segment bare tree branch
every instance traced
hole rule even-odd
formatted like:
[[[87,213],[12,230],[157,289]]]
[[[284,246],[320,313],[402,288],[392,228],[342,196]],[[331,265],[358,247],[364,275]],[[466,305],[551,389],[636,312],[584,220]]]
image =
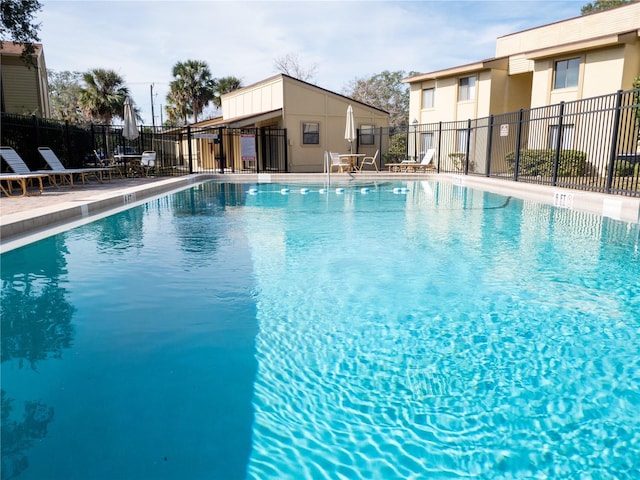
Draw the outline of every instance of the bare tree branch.
[[[298,54],[288,53],[285,55],[274,58],[274,68],[279,72],[300,80],[309,82],[315,77],[318,68],[317,63],[307,67],[302,64]]]

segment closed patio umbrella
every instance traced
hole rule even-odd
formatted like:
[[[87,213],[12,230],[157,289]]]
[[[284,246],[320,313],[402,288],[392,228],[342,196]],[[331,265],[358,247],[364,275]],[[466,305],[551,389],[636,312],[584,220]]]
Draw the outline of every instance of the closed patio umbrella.
[[[138,138],[139,134],[137,127],[136,120],[136,116],[134,111],[133,106],[128,96],[124,104],[124,115],[123,113],[124,123],[123,130],[122,134],[124,138],[130,141]],[[123,155],[122,160],[124,172],[127,172],[127,164],[126,157]],[[126,153],[126,149],[123,149],[123,154]]]
[[[136,122],[136,118],[132,103],[128,97],[126,97],[124,105],[124,114],[123,116],[124,120],[123,135],[125,139],[131,140],[135,140],[139,135]]]
[[[347,109],[346,122],[345,135],[345,139],[349,142],[350,146],[350,153],[353,153],[352,148],[352,144],[356,139],[356,133],[355,129],[354,120],[353,110],[350,104]]]

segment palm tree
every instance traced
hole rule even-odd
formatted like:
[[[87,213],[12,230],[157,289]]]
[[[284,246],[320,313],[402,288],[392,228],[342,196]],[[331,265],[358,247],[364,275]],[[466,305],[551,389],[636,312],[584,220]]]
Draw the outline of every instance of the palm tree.
[[[123,78],[114,71],[98,68],[85,73],[82,76],[85,86],[80,89],[78,100],[79,106],[88,117],[92,119],[98,120],[107,125],[110,125],[113,117],[123,117],[124,103],[129,94],[129,90],[124,84]]]
[[[167,97],[167,101],[171,106],[176,108],[183,116],[186,124],[188,112],[192,114],[194,118],[194,122],[197,122],[198,115],[214,97],[215,83],[210,70],[206,62],[194,60],[188,60],[184,62],[179,62],[174,65],[172,72],[174,80],[170,82],[170,91]]]
[[[178,94],[178,92],[169,92],[167,95],[167,103],[164,107],[164,111],[168,115],[165,124],[172,126],[186,125],[187,121],[187,116],[191,114],[191,111],[186,103]]]
[[[167,95],[167,104],[165,107],[165,111],[167,115],[167,124],[174,126],[183,125],[187,124],[187,117],[192,112],[188,105],[188,103],[182,92],[178,91],[170,91]]]
[[[242,87],[242,82],[239,78],[232,76],[228,76],[220,78],[216,82],[216,94],[213,99],[214,106],[217,108],[221,108],[221,101],[220,97],[221,95],[238,89]]]

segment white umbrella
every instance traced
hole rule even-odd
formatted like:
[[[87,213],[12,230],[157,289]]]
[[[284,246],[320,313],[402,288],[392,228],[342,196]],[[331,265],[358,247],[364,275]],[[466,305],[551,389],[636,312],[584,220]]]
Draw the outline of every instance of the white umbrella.
[[[354,122],[353,110],[350,104],[347,109],[346,122],[345,134],[345,138],[350,144],[350,153],[352,153],[352,143],[356,138],[356,134]]]
[[[136,116],[134,111],[133,106],[128,96],[124,104],[124,120],[123,135],[125,139],[132,140],[138,138],[139,134],[136,122]]]

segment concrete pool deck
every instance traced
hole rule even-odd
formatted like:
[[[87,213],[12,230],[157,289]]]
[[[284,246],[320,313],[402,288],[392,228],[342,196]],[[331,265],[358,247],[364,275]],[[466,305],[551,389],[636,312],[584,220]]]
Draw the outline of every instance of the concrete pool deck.
[[[219,180],[231,182],[306,182],[322,184],[328,179],[326,174],[195,174],[180,177],[140,178],[119,179],[108,182],[58,188],[46,188],[41,195],[22,197],[0,197],[0,251],[6,251],[38,239],[38,236],[45,236],[69,228],[73,222],[84,223],[175,190],[182,189],[206,180]],[[331,174],[331,181],[342,186],[364,182],[438,179],[459,185],[576,210],[585,211],[631,223],[640,223],[640,198],[636,198],[589,192],[482,177],[439,174],[360,173],[355,175],[345,174]]]

